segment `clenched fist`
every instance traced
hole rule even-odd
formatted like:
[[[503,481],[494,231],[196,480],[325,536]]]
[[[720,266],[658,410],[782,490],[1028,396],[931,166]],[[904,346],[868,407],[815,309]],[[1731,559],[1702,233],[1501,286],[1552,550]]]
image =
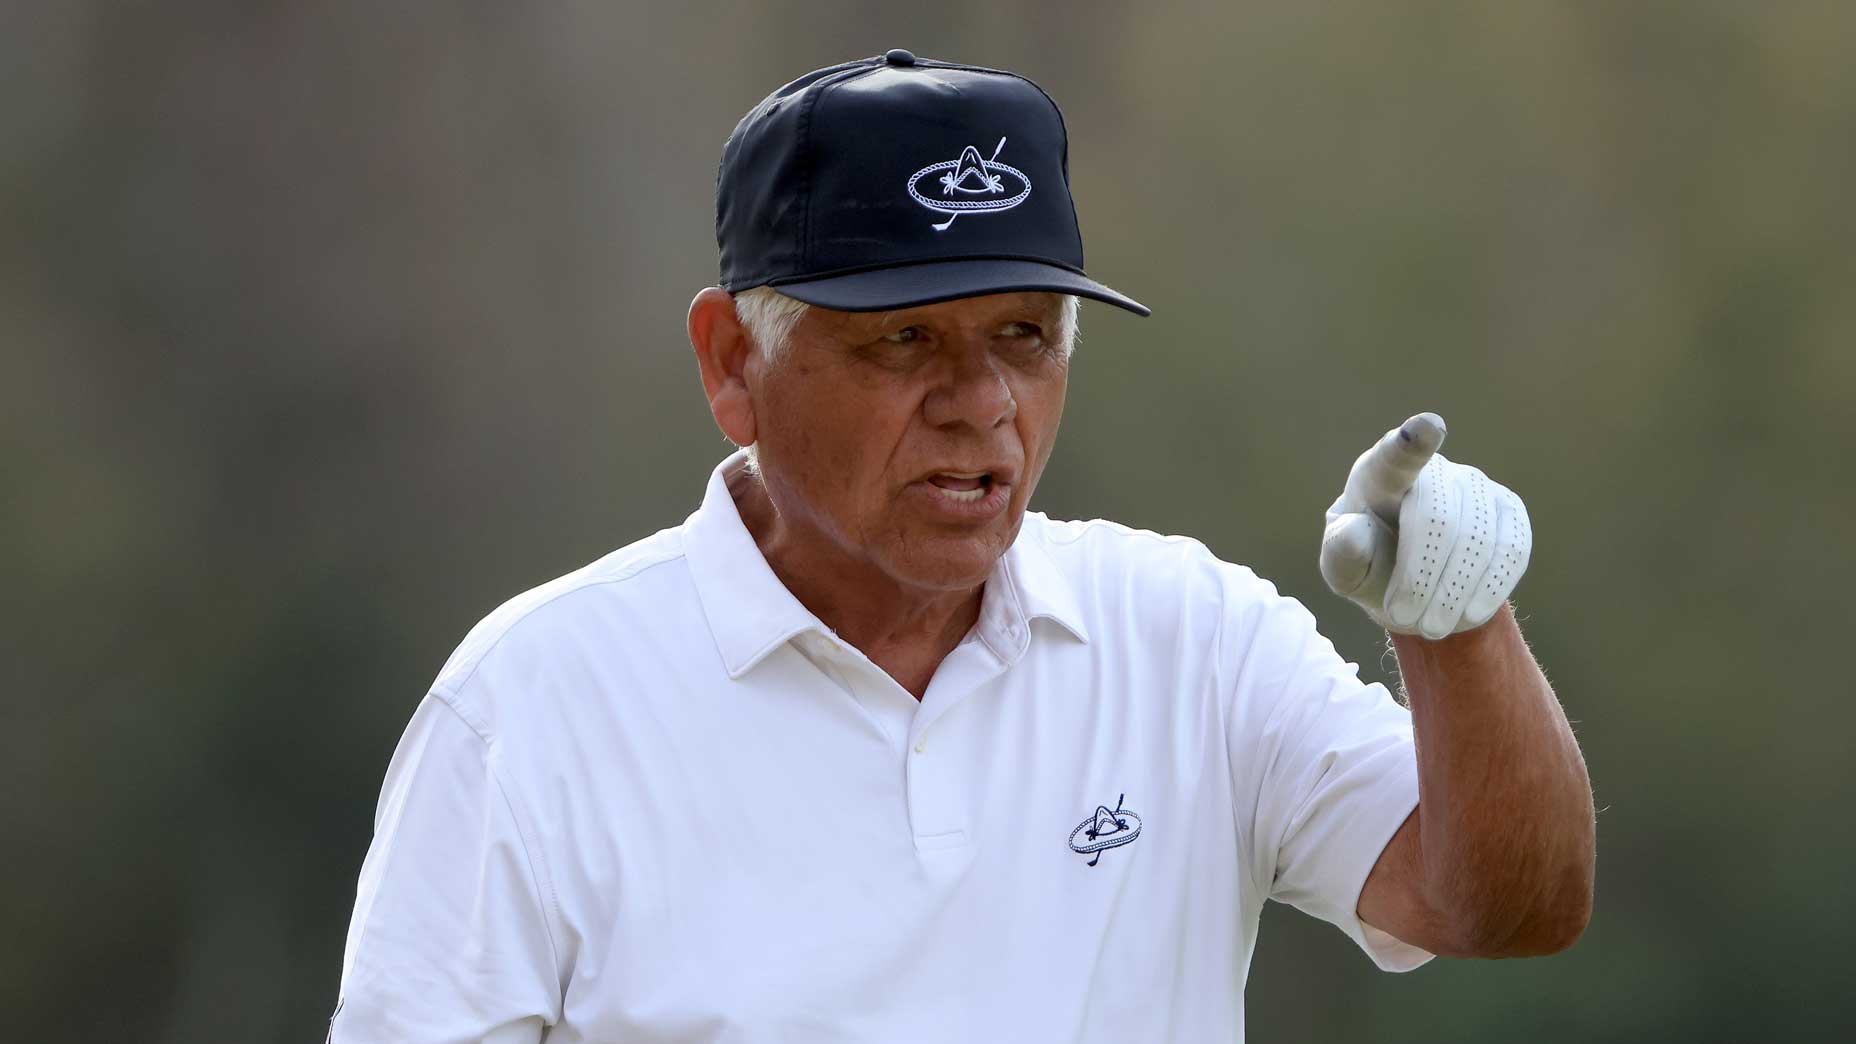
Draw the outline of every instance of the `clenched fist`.
[[[1388,631],[1437,639],[1483,625],[1496,613],[1517,584],[1528,563],[1532,544],[1530,519],[1520,498],[1475,468],[1452,462],[1437,452],[1447,432],[1441,416],[1423,412],[1390,431],[1355,461],[1342,493],[1328,510],[1320,557],[1321,574],[1335,592],[1355,602]]]

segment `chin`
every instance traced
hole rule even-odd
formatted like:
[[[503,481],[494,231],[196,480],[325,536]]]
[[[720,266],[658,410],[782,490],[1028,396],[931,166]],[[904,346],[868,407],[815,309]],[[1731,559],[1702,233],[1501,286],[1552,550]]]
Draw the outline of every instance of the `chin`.
[[[1010,534],[991,532],[953,536],[943,534],[913,535],[899,543],[901,552],[890,555],[886,571],[896,578],[915,587],[946,591],[970,590],[984,583],[1010,545],[1018,527],[1013,526]]]

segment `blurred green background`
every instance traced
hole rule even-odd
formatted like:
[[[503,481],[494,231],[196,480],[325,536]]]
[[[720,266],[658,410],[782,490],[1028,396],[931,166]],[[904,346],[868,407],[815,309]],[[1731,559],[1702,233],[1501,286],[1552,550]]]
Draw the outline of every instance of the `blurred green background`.
[[[721,142],[751,103],[803,70],[892,48],[1023,71],[1064,104],[1091,273],[1155,307],[1151,321],[1087,306],[1066,424],[1036,507],[1197,536],[1306,601],[1368,677],[1389,677],[1382,636],[1320,583],[1314,560],[1322,512],[1367,441],[1419,408],[1450,419],[1449,453],[1480,465],[1527,498],[1539,540],[1518,608],[1583,741],[1602,810],[1597,916],[1569,954],[1526,962],[1438,962],[1410,976],[1382,976],[1334,930],[1278,907],[1267,916],[1247,993],[1252,1041],[1755,1041],[1851,1039],[1856,708],[1848,669],[1856,500],[1855,3],[1234,3],[644,4],[68,3],[8,4],[0,15],[0,589],[1,777],[0,1036],[17,1041],[320,1041],[379,784],[400,729],[452,645],[500,600],[687,515],[725,447],[708,419],[682,329],[688,298],[715,277],[711,192]]]

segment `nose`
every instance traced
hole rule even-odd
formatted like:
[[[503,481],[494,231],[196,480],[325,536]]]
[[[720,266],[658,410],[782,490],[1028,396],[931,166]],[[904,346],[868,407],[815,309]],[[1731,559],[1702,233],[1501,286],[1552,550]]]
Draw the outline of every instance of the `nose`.
[[[947,353],[943,376],[924,402],[925,418],[936,427],[966,425],[985,432],[1009,422],[1016,416],[1017,403],[1009,383],[997,360],[985,345]]]

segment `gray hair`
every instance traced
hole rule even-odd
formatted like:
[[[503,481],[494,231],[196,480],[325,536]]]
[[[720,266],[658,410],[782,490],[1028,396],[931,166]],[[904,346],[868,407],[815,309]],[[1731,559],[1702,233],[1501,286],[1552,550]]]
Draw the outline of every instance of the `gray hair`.
[[[805,303],[779,293],[775,288],[762,286],[734,294],[734,302],[737,318],[770,361],[777,359],[787,346],[793,330],[810,306]],[[1059,321],[1058,338],[1066,357],[1074,352],[1078,325],[1079,302],[1076,295],[1063,295]]]

